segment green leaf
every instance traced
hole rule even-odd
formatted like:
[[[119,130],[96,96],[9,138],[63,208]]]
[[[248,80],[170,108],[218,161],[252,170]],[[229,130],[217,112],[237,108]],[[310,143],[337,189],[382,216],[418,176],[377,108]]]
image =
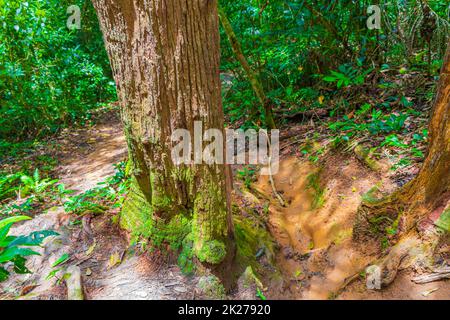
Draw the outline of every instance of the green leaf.
[[[0,228],[0,243],[2,243],[5,238],[6,238],[8,233],[10,229],[13,224],[11,223],[4,226],[5,227]],[[1,248],[3,246],[1,245],[0,245]]]
[[[62,268],[58,268],[56,269],[55,269],[50,272],[49,273],[46,278],[46,280],[48,280],[56,276],[57,273],[62,270]]]
[[[40,181],[40,177],[39,170],[36,168],[33,175],[34,181],[36,183],[38,183]]]
[[[15,216],[13,217],[7,218],[0,221],[0,228],[2,228],[7,225],[10,224],[26,220],[30,220],[33,219],[27,216]]]
[[[0,282],[4,281],[8,278],[9,274],[9,272],[3,268],[1,266],[0,268]]]
[[[21,180],[24,185],[29,187],[34,185],[34,182],[32,178],[28,176],[25,175],[21,177]]]
[[[42,230],[44,231],[40,231],[34,232],[27,236],[20,236],[18,237],[10,243],[11,247],[12,245],[19,246],[38,246],[42,243],[44,239],[50,236],[56,236],[60,235],[56,232],[51,230]]]
[[[330,82],[335,82],[336,80],[336,78],[332,76],[326,76],[322,79],[325,81]]]
[[[18,237],[15,236],[7,236],[1,241],[0,242],[0,248],[5,248],[9,246],[12,241]]]
[[[26,260],[24,257],[20,256],[16,256],[12,261],[14,264],[14,272],[18,274],[24,274],[31,273],[31,271],[25,266]]]
[[[2,263],[13,260],[16,256],[24,256],[22,257],[34,255],[38,255],[40,254],[30,249],[14,247],[8,247],[1,253],[0,254],[0,263]]]
[[[64,254],[57,260],[52,264],[52,268],[56,267],[64,263],[69,259],[69,255],[66,253]]]

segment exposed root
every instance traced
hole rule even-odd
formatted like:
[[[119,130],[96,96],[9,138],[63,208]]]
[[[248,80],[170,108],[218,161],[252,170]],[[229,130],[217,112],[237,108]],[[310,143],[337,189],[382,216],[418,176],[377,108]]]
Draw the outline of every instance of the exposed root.
[[[367,285],[369,289],[380,289],[387,286],[392,283],[400,269],[404,269],[410,267],[414,268],[416,271],[433,270],[433,254],[438,243],[442,233],[435,229],[428,229],[422,236],[415,231],[413,231],[402,237],[398,243],[390,250],[389,254],[384,257],[376,263],[366,269],[367,277]]]
[[[396,219],[400,213],[404,212],[404,208],[395,201],[390,200],[393,199],[391,197],[371,203],[365,201],[358,209],[354,225],[353,236],[354,240],[361,242],[375,238],[379,236],[381,231],[388,227],[390,223]]]
[[[81,271],[79,267],[77,266],[71,266],[67,269],[66,273],[67,297],[68,300],[84,300],[84,295],[82,285],[81,275]]]
[[[269,162],[269,178],[273,192],[277,198],[280,203],[280,204],[282,207],[286,207],[286,204],[283,198],[278,192],[276,189],[275,184],[273,179],[273,175],[272,175],[270,167],[271,167],[271,164]]]
[[[268,158],[268,170],[269,178],[272,189],[273,192],[280,203],[281,207],[286,207],[286,204],[283,198],[276,188],[275,183],[273,179],[272,168],[272,158],[271,156],[273,151],[272,150],[270,138],[266,131],[262,131],[266,136],[268,144],[269,157]]]
[[[414,278],[411,280],[418,284],[423,284],[431,282],[438,281],[444,279],[450,279],[450,267],[443,267],[441,268],[437,268],[433,269],[433,273],[422,275]]]

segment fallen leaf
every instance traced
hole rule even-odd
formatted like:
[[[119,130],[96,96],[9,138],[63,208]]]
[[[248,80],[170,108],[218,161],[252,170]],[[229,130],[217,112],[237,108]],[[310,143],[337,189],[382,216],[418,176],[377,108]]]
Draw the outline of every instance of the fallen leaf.
[[[29,286],[25,286],[21,291],[21,294],[19,295],[23,296],[26,295],[36,288],[39,285],[27,285]]]
[[[318,99],[319,103],[319,104],[323,104],[325,98],[322,94],[321,97],[320,95]]]
[[[424,297],[428,297],[430,295],[434,292],[438,290],[439,290],[438,286],[437,288],[435,288],[425,291],[421,293]]]
[[[358,191],[357,190],[354,186],[352,189],[353,194],[354,193]]]
[[[96,246],[96,241],[95,238],[93,244],[89,247],[87,251],[85,252],[86,256],[90,256],[93,252]]]
[[[92,270],[89,268],[87,268],[85,274],[87,276],[93,275],[92,274]]]
[[[111,255],[109,261],[108,268],[112,268],[113,267],[121,262],[121,260],[120,256],[118,252],[115,252],[115,253]]]

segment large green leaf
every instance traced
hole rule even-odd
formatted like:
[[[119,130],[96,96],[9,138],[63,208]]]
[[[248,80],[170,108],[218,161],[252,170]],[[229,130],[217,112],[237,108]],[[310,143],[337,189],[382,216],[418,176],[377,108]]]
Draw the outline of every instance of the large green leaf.
[[[30,220],[31,218],[27,216],[16,216],[8,218],[7,218],[0,221],[0,229],[1,229],[5,226],[9,224],[19,222],[19,221]]]
[[[9,246],[11,245],[9,244],[17,238],[16,236],[7,236],[1,241],[0,242],[0,248],[5,248]]]
[[[3,268],[1,266],[0,268],[0,282],[4,281],[8,278],[9,274],[9,272]]]
[[[44,231],[40,231],[34,232],[27,236],[20,236],[13,240],[9,245],[12,246],[37,246],[41,244],[42,244],[43,240],[48,237],[51,236],[56,236],[60,235],[56,232],[51,230],[42,230]]]
[[[12,223],[5,225],[4,227],[0,228],[0,245],[3,241],[6,237],[12,225]],[[5,246],[1,245],[0,246],[0,247],[4,247]]]
[[[25,266],[26,260],[24,257],[20,256],[16,256],[12,261],[14,264],[14,272],[18,274],[24,274],[31,273],[29,269]]]
[[[9,247],[4,250],[4,251],[0,253],[0,263],[2,263],[13,260],[16,256],[24,256],[22,257],[34,255],[38,255],[40,254],[30,249],[25,248],[13,247]]]

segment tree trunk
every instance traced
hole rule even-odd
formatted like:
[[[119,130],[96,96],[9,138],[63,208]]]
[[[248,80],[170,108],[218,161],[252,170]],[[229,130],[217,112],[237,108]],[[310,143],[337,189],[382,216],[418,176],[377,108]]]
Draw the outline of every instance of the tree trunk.
[[[406,232],[416,225],[423,218],[435,210],[439,210],[438,214],[442,214],[447,206],[450,196],[450,72],[450,43],[445,56],[433,109],[433,114],[429,125],[430,137],[430,143],[427,155],[423,165],[417,177],[405,186],[384,199],[370,203],[363,203],[358,212],[355,228],[355,237],[370,233],[370,220],[382,215],[395,219],[401,214],[404,218],[402,229]]]
[[[234,253],[232,246],[233,233],[229,197],[231,189],[229,166],[221,164],[200,164],[176,165],[171,158],[171,152],[175,143],[170,140],[175,129],[187,129],[194,138],[194,121],[201,121],[204,130],[212,128],[223,131],[224,126],[219,68],[220,55],[217,4],[217,0],[93,0],[100,24],[116,83],[132,169],[133,180],[130,192],[121,212],[121,226],[130,231],[149,236],[157,221],[167,225],[172,219],[181,215],[190,219],[191,237],[195,254],[201,262],[217,264]]]
[[[263,87],[258,75],[253,71],[243,53],[241,45],[223,9],[219,5],[219,16],[230,43],[233,51],[237,59],[243,68],[246,75],[259,102],[264,109],[265,122],[268,129],[275,129],[276,127],[273,117],[273,114],[271,104],[269,100],[265,94]]]

